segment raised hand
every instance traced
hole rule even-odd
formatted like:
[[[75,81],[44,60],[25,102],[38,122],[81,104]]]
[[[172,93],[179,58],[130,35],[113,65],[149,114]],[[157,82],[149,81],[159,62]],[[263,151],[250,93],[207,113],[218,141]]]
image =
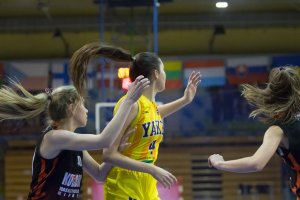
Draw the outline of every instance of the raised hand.
[[[171,188],[177,181],[176,177],[169,172],[161,168],[154,165],[155,169],[154,167],[154,173],[153,171],[152,175],[156,180],[162,184],[164,188]]]
[[[133,103],[137,101],[141,95],[144,89],[150,86],[150,82],[148,78],[143,78],[145,77],[141,75],[137,77],[134,82],[129,85],[126,99]]]
[[[216,163],[221,162],[225,161],[224,160],[223,156],[218,154],[215,154],[211,155],[208,159],[208,163],[209,167],[215,167]]]
[[[194,70],[189,77],[188,85],[187,86],[184,93],[184,97],[187,101],[189,103],[192,101],[196,93],[197,89],[198,86],[201,81],[201,76],[202,76],[200,72],[197,72],[197,74]]]

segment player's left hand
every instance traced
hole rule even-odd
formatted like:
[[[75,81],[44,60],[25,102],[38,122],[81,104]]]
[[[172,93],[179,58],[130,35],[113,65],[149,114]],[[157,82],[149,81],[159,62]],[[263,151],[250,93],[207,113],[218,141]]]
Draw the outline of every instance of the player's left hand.
[[[184,93],[184,97],[189,104],[193,99],[195,96],[197,89],[198,85],[200,84],[202,75],[200,74],[202,73],[198,72],[193,71],[189,77],[188,85],[187,86]]]

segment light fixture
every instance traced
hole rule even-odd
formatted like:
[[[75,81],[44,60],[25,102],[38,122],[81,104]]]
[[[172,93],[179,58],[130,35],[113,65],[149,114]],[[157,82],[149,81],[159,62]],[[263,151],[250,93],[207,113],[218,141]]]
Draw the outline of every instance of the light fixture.
[[[217,8],[227,8],[228,7],[228,3],[224,1],[222,2],[217,2],[216,5]]]

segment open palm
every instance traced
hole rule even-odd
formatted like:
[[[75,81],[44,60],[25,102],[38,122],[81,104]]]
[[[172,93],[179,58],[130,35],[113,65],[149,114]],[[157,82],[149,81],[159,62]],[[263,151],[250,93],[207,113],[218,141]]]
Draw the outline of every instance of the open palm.
[[[184,93],[184,98],[189,102],[191,102],[195,96],[197,89],[198,86],[201,81],[201,76],[202,76],[200,72],[197,72],[193,71],[189,77],[188,85],[187,86]]]

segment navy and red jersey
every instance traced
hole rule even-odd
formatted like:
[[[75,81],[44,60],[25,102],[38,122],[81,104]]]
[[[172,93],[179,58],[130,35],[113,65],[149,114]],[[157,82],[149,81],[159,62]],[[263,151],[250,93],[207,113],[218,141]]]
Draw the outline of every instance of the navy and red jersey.
[[[47,129],[43,134],[36,146],[33,158],[32,167],[32,179],[30,191],[28,196],[28,200],[77,200],[81,199],[82,170],[82,159],[83,155],[82,151],[76,151],[64,150],[58,154],[55,158],[51,159],[46,159],[41,156],[40,151],[40,146],[45,134],[52,129]]]
[[[293,192],[297,197],[297,200],[300,200],[300,134],[300,121],[296,119],[296,121],[290,124],[280,125],[276,124],[280,126],[284,133],[285,137],[289,138],[288,139],[289,144],[289,148],[286,148],[282,146],[279,146],[276,153],[281,157],[288,168],[289,169],[290,183],[291,188]]]

